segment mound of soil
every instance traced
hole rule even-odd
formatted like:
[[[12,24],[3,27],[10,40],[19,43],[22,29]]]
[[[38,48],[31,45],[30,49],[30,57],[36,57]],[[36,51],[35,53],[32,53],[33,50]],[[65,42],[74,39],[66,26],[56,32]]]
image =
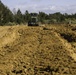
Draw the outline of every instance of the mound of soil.
[[[51,26],[39,27],[35,27],[19,26],[12,26],[0,27],[0,75],[75,75],[76,73],[76,54],[75,52],[76,48],[74,48],[70,42],[69,43],[65,37],[66,35],[61,35],[62,32],[66,33],[66,29],[68,33],[69,32],[73,32],[72,30],[70,31],[64,26],[49,25]],[[76,41],[73,42],[76,43]],[[64,38],[62,37],[64,36]]]

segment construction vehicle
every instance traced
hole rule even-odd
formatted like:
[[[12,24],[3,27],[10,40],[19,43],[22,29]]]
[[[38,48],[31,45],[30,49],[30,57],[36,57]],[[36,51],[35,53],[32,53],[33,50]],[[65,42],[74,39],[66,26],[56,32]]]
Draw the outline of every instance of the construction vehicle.
[[[38,17],[36,13],[31,13],[31,17],[29,21],[28,22],[28,26],[39,26],[38,19]]]

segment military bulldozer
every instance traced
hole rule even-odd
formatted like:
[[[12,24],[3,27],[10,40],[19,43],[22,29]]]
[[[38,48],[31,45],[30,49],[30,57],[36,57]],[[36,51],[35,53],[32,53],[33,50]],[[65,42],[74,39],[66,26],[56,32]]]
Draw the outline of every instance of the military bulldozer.
[[[28,22],[28,26],[39,26],[38,19],[38,17],[36,13],[31,13],[31,17],[29,21]]]

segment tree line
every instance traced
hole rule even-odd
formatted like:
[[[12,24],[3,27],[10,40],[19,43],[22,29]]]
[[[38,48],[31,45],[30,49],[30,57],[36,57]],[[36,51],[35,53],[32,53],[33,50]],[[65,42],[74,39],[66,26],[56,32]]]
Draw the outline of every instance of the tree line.
[[[31,17],[31,12],[30,14],[27,9],[25,12],[26,13],[22,13],[20,9],[17,10],[17,12],[14,8],[13,12],[6,6],[0,1],[0,25],[8,25],[21,24],[25,24],[29,21]],[[35,13],[38,15],[38,19],[40,23],[46,24],[50,24],[53,23],[51,24],[60,23],[67,23],[71,22],[72,23],[76,23],[76,13],[74,14],[66,14],[68,13],[63,14],[59,12],[58,12],[51,14],[47,14],[44,12]]]

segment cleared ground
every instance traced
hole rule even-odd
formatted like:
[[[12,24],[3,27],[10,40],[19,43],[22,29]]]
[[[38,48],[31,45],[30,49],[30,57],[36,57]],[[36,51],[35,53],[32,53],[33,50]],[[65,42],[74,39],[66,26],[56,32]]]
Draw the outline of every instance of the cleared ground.
[[[30,26],[30,27],[22,25],[20,26],[0,26],[0,75],[76,75],[76,25],[54,25],[40,26],[36,27]]]

